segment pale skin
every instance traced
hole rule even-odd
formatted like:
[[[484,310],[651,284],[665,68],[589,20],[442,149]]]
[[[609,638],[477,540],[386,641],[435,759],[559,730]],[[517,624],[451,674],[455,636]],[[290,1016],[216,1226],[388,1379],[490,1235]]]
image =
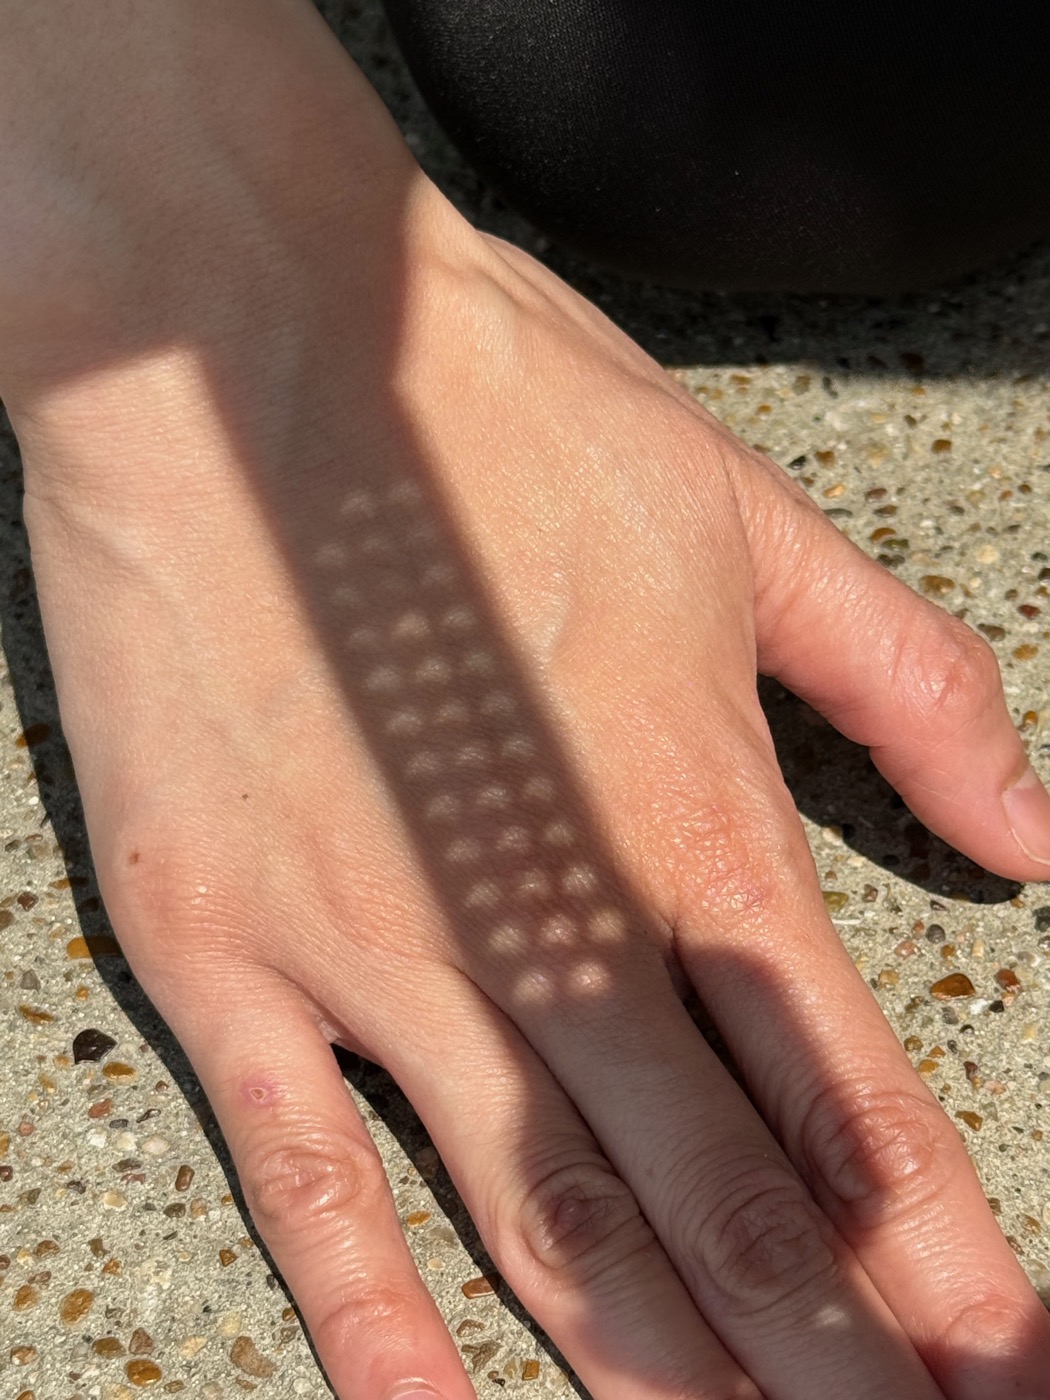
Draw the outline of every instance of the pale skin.
[[[755,695],[756,669],[777,676],[863,744],[922,821],[978,862],[1017,881],[1050,877],[1050,801],[1029,770],[986,645],[852,548],[771,464],[740,444],[596,311],[526,255],[471,230],[420,173],[380,103],[304,0],[178,0],[25,6],[1,0],[0,386],[26,458],[26,514],[50,652],[105,902],[134,971],[187,1050],[230,1144],[247,1201],[342,1400],[471,1395],[457,1352],[408,1255],[381,1166],[330,1053],[336,1042],[387,1066],[425,1121],[499,1268],[600,1400],[979,1400],[1050,1397],[1050,1322],[991,1215],[957,1134],[918,1079],[828,923],[814,869]],[[717,1063],[681,1006],[692,982],[743,1069],[757,1112]]]

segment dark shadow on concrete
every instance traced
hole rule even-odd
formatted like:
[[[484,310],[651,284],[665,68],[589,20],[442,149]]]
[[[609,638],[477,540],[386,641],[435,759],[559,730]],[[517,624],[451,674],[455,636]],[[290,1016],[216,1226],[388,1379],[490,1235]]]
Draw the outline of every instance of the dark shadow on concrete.
[[[760,678],[759,693],[785,779],[799,810],[817,824],[838,826],[848,846],[894,876],[923,889],[933,896],[977,903],[1003,903],[1019,895],[1022,886],[983,869],[931,833],[908,811],[902,799],[878,772],[865,749],[847,740],[804,702],[770,679]]]

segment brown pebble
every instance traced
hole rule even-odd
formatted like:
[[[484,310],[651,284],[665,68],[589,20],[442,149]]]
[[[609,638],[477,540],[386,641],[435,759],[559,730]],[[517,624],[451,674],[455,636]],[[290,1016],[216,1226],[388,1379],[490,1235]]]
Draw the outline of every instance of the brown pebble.
[[[982,1116],[973,1111],[965,1110],[957,1110],[955,1115],[974,1131],[980,1131],[983,1124],[983,1120]]]
[[[132,1384],[142,1387],[153,1385],[162,1378],[162,1372],[159,1366],[153,1361],[141,1360],[132,1360],[125,1364],[125,1373]]]
[[[1012,653],[1014,659],[1021,661],[1026,661],[1032,659],[1039,654],[1039,646],[1032,644],[1023,644],[1014,649]]]
[[[12,1306],[14,1310],[19,1311],[27,1310],[37,1304],[40,1300],[40,1293],[38,1289],[29,1284],[24,1284],[17,1290],[13,1300]]]
[[[470,1318],[466,1318],[456,1327],[456,1335],[460,1337],[472,1331],[484,1330],[484,1324],[476,1319]]]
[[[416,1168],[423,1180],[429,1182],[435,1178],[440,1168],[440,1159],[435,1148],[430,1145],[419,1150],[414,1160]]]
[[[463,1344],[461,1350],[470,1361],[471,1370],[475,1374],[479,1373],[483,1367],[490,1363],[502,1348],[502,1344],[494,1340],[490,1340],[477,1344]]]
[[[77,935],[66,944],[67,959],[78,960],[121,955],[121,948],[114,938],[103,935],[86,936]]]
[[[137,1077],[137,1071],[131,1066],[119,1061],[111,1061],[103,1066],[102,1072],[104,1076],[112,1080],[123,1081],[128,1081]]]
[[[903,1043],[905,1050],[910,1053],[915,1053],[922,1050],[923,1046],[922,1039],[914,1035],[909,1035]]]
[[[529,1381],[537,1379],[540,1373],[540,1362],[534,1358],[525,1362],[522,1368],[522,1380]]]
[[[87,1116],[92,1119],[97,1119],[109,1116],[113,1110],[113,1100],[107,1097],[94,1104],[91,1105],[87,1111]]]
[[[850,897],[847,893],[840,891],[823,891],[823,899],[825,906],[829,913],[836,913],[841,911],[848,903]]]
[[[92,1350],[98,1355],[105,1358],[117,1357],[125,1354],[125,1348],[118,1338],[111,1336],[97,1338],[92,1344]]]
[[[221,1248],[219,1251],[220,1264],[224,1267],[231,1265],[238,1257],[234,1250],[227,1248]]]
[[[932,1075],[938,1068],[938,1064],[936,1060],[926,1058],[920,1061],[916,1068],[918,1073],[924,1077]]]
[[[102,1269],[102,1273],[108,1276],[116,1276],[120,1274],[122,1269],[121,1261],[114,1257],[106,1261]]]
[[[881,988],[889,988],[896,987],[900,981],[900,974],[896,969],[886,968],[880,971],[878,975],[878,986]]]
[[[954,580],[943,576],[935,575],[927,575],[920,578],[919,582],[922,589],[928,596],[943,597],[955,589],[957,585]]]
[[[407,1216],[406,1221],[407,1225],[414,1228],[422,1225],[431,1219],[431,1213],[425,1210],[421,1210],[412,1213]]]
[[[103,1257],[108,1251],[101,1237],[93,1237],[88,1242],[89,1248],[94,1257],[99,1258]]]
[[[499,1275],[494,1273],[470,1279],[462,1285],[461,1290],[464,1296],[470,1300],[498,1292],[502,1281]]]
[[[945,438],[938,438],[933,441],[931,447],[932,453],[940,455],[950,452],[952,448],[952,440]]]
[[[75,1036],[72,1043],[74,1063],[96,1062],[102,1059],[116,1046],[117,1042],[113,1037],[95,1027],[86,1027]]]
[[[27,727],[15,740],[15,747],[20,748],[29,748],[41,743],[49,737],[51,731],[49,724],[42,722],[38,722]]]
[[[17,1400],[35,1400],[35,1392],[27,1389],[20,1392],[16,1399]]]
[[[25,1004],[20,1004],[18,1009],[23,1018],[32,1024],[40,1025],[52,1022],[56,1019],[53,1014],[42,1009],[29,1006]]]
[[[37,1348],[31,1345],[22,1345],[12,1348],[9,1354],[11,1360],[19,1365],[26,1365],[30,1364],[37,1359],[38,1354]]]
[[[276,1369],[275,1363],[260,1353],[252,1339],[244,1334],[234,1340],[230,1352],[230,1359],[239,1369],[256,1378],[269,1378]]]
[[[35,1246],[34,1253],[37,1258],[40,1258],[56,1254],[60,1252],[57,1242],[51,1239],[43,1239]]]
[[[151,1353],[154,1349],[155,1344],[149,1333],[141,1328],[136,1328],[132,1334],[128,1346],[129,1352],[133,1355],[142,1355]]]
[[[175,1179],[175,1189],[181,1192],[188,1190],[194,1179],[195,1173],[193,1168],[189,1165],[183,1164],[178,1169]]]
[[[957,972],[948,975],[934,983],[930,988],[930,992],[935,998],[944,1000],[975,995],[975,989],[969,977],[965,973]]]
[[[94,1293],[86,1289],[76,1289],[71,1292],[63,1299],[59,1310],[62,1321],[68,1324],[72,1324],[81,1320],[90,1310],[95,1300]]]
[[[1019,979],[1012,970],[1005,968],[1001,968],[995,974],[995,980],[999,986],[1005,990],[1012,991],[1016,991],[1021,989],[1022,985]]]

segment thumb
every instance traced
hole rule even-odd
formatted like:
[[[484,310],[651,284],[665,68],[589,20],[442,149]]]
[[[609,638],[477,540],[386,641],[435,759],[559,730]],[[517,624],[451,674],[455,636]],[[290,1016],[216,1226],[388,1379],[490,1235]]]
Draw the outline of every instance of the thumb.
[[[1050,880],[1050,797],[1032,768],[1008,711],[996,657],[986,642],[962,622],[911,591],[846,539],[801,492],[784,483],[756,500],[749,531],[756,579],[756,631],[759,671],[773,676],[813,706],[849,738],[869,746],[875,764],[923,823],[972,859],[1002,876],[1023,881]]]

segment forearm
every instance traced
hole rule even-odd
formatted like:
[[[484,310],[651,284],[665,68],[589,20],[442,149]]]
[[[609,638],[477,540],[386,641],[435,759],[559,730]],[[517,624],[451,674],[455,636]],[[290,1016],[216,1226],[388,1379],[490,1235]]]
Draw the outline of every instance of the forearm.
[[[291,303],[316,302],[319,315],[336,300],[351,330],[389,321],[392,290],[435,201],[383,105],[305,0],[141,0],[132,6],[105,0],[86,6],[67,0],[29,7],[0,0],[5,39],[0,54],[0,123],[7,134],[0,160],[0,392],[14,411],[35,409],[98,369],[133,365],[177,348],[204,353],[227,341],[245,353],[245,320],[250,320],[262,362],[272,367]],[[339,248],[340,286],[331,285],[334,248]]]

